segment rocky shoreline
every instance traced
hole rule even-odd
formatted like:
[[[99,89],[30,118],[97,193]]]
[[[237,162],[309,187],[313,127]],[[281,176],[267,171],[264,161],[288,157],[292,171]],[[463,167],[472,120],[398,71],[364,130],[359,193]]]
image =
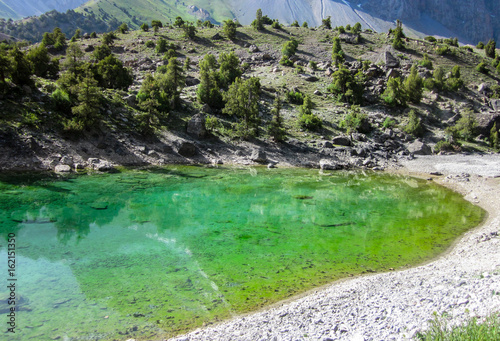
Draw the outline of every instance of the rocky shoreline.
[[[489,215],[481,226],[465,234],[447,254],[432,262],[406,270],[362,276],[337,282],[309,292],[305,296],[284,302],[262,311],[238,317],[214,326],[207,327],[173,339],[177,341],[208,340],[398,340],[412,339],[417,332],[427,328],[435,313],[439,315],[446,314],[450,324],[457,324],[474,317],[482,318],[500,310],[500,241],[498,237],[500,222],[500,201],[497,194],[500,187],[500,155],[451,155],[447,156],[424,156],[400,162],[400,166],[390,166],[389,172],[428,178],[459,192],[468,200],[486,209]]]

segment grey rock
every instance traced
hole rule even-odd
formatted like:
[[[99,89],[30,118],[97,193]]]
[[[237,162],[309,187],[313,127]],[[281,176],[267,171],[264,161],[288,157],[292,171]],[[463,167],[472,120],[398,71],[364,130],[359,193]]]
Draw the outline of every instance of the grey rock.
[[[62,165],[66,165],[71,166],[73,163],[73,158],[69,156],[64,156],[60,159],[59,163]]]
[[[399,60],[395,57],[393,56],[391,52],[387,51],[384,51],[382,57],[386,67],[391,68],[397,68],[400,64]]]
[[[387,79],[400,77],[400,73],[396,70],[395,69],[391,69],[387,72],[386,77]]]
[[[201,112],[206,114],[210,114],[214,112],[212,111],[211,107],[208,104],[204,104],[201,109]]]
[[[332,139],[332,143],[335,145],[346,146],[351,146],[351,142],[349,138],[345,136],[337,136]]]
[[[340,168],[340,167],[334,160],[326,159],[321,159],[319,163],[319,166],[321,170],[336,170]]]
[[[248,48],[250,53],[255,53],[260,51],[258,47],[255,45],[253,44],[248,47],[250,48]]]
[[[261,163],[266,163],[267,161],[267,156],[264,150],[260,149],[255,149],[252,152],[251,156],[250,154],[250,160],[254,162]]]
[[[203,138],[205,137],[207,133],[205,125],[205,115],[201,114],[195,114],[188,123],[187,128],[187,133],[197,138]]]
[[[315,82],[319,81],[319,78],[313,75],[305,74],[300,76],[302,77],[300,78],[302,78],[306,81],[311,82]]]
[[[413,154],[416,155],[431,155],[432,153],[432,149],[426,144],[419,140],[415,140],[415,141],[407,146],[408,151]]]
[[[213,40],[221,40],[224,38],[218,33],[217,33],[210,38]]]
[[[185,80],[185,84],[187,87],[191,86],[195,86],[199,84],[200,84],[200,80],[194,77],[188,76],[187,76]]]
[[[60,173],[72,172],[71,171],[71,167],[69,165],[61,164],[56,166],[55,167],[55,172]]]
[[[178,153],[179,154],[185,157],[191,157],[195,155],[197,151],[195,146],[193,143],[185,141],[184,141],[180,143],[180,144],[177,151]]]
[[[490,105],[492,109],[496,111],[500,111],[500,99],[491,99],[490,101]]]

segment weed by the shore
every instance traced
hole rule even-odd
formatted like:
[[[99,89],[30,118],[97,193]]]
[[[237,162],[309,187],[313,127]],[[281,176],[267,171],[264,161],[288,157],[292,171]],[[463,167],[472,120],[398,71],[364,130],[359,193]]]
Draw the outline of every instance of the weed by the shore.
[[[434,319],[431,323],[430,328],[426,331],[420,332],[416,334],[415,339],[422,341],[491,341],[500,340],[500,315],[496,313],[487,318],[483,322],[479,322],[475,316],[465,324],[457,326],[450,327],[445,315],[439,317],[436,313]]]

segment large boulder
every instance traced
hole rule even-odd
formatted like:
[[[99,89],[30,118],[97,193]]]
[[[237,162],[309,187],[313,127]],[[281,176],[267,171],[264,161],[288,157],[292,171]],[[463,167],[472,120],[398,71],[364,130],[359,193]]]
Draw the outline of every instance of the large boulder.
[[[196,148],[196,147],[193,143],[185,141],[184,141],[180,143],[177,151],[178,153],[179,154],[185,157],[191,157],[195,155],[197,151]]]
[[[202,114],[195,114],[188,123],[187,128],[187,133],[197,138],[203,138],[205,137],[207,133],[205,123],[205,116]]]
[[[400,63],[398,59],[392,55],[393,54],[389,51],[384,51],[382,57],[386,67],[391,68],[395,68],[399,67]]]
[[[431,155],[432,153],[432,149],[426,144],[419,140],[415,140],[415,141],[407,146],[408,151],[413,154],[416,155]]]
[[[500,111],[488,111],[486,112],[482,112],[477,115],[477,124],[478,122],[477,130],[479,134],[484,134],[482,135],[488,136],[490,135],[490,131],[495,123],[497,124],[497,128],[500,127]]]
[[[56,166],[55,167],[55,172],[58,173],[66,173],[71,171],[71,167],[69,165],[61,164]]]
[[[346,146],[351,146],[351,141],[348,137],[344,136],[337,136],[332,139],[332,143],[335,145]]]
[[[334,161],[336,160],[325,159],[321,159],[319,163],[319,166],[321,170],[336,170],[342,168]]]
[[[250,154],[250,160],[254,162],[261,163],[267,163],[267,156],[265,152],[261,149],[254,149],[252,152],[251,156]]]

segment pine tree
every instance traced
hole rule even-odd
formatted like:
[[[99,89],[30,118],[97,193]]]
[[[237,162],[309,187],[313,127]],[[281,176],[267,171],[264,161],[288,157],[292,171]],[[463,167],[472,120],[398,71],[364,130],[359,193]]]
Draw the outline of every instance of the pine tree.
[[[233,83],[236,78],[241,77],[242,73],[240,66],[240,60],[233,51],[228,54],[222,52],[219,58],[218,62],[220,66],[218,74],[219,86],[223,88],[227,88],[231,83]]]
[[[237,29],[236,25],[233,20],[227,19],[229,20],[224,21],[223,26],[223,31],[226,36],[229,40],[234,40],[236,36]]]
[[[499,148],[499,139],[498,130],[495,122],[490,132],[489,142],[490,140],[490,146],[496,150],[500,149]]]
[[[90,70],[88,70],[85,76],[78,84],[75,88],[77,99],[79,104],[71,109],[76,121],[80,123],[84,128],[88,128],[97,124],[99,116],[99,110],[101,98],[101,92],[97,86],[97,82],[91,75]]]
[[[257,135],[258,131],[259,117],[259,107],[258,107],[260,91],[260,80],[254,77],[242,82],[241,78],[237,78],[233,84],[229,88],[227,92],[223,95],[226,104],[222,112],[224,113],[238,117],[240,121],[237,126],[237,134],[244,138]]]
[[[339,37],[335,37],[333,40],[332,53],[332,58],[335,64],[338,65],[342,64],[345,60],[345,55],[342,49]]]
[[[17,85],[21,86],[26,85],[32,86],[33,82],[31,78],[32,73],[31,69],[31,65],[24,52],[20,50],[15,46],[10,52],[11,72],[10,71],[12,81]]]
[[[279,94],[275,98],[273,105],[273,109],[271,110],[272,118],[271,122],[269,124],[268,131],[270,135],[274,140],[274,141],[279,142],[283,141],[286,134],[283,125],[283,119],[280,112],[282,107],[281,100]]]
[[[387,104],[395,106],[395,105],[406,106],[407,102],[407,94],[404,87],[403,83],[399,77],[395,78],[390,78],[387,83],[387,87],[383,94],[382,93],[382,98]]]
[[[404,85],[405,91],[407,95],[408,100],[413,103],[416,104],[420,103],[423,93],[423,80],[419,75],[417,69],[414,64],[411,69],[411,72],[407,79],[404,81]]]
[[[264,29],[263,20],[262,10],[259,8],[256,13],[256,19],[250,24],[254,27],[253,28],[259,31]]]
[[[496,52],[496,44],[495,40],[491,39],[490,39],[488,43],[486,45],[484,49],[485,49],[485,53],[487,57],[494,58],[495,58]]]
[[[171,99],[170,108],[175,109],[180,99],[180,94],[185,83],[185,77],[181,66],[176,57],[174,57],[169,59],[167,67],[167,71],[165,75],[165,80],[166,82],[165,87],[165,91],[168,92]]]
[[[216,60],[214,56],[210,54],[206,54],[204,58],[199,64],[200,70],[200,83],[197,90],[197,95],[199,102],[208,104],[212,109],[219,109],[223,107],[223,101],[221,92],[217,83],[216,68]]]

